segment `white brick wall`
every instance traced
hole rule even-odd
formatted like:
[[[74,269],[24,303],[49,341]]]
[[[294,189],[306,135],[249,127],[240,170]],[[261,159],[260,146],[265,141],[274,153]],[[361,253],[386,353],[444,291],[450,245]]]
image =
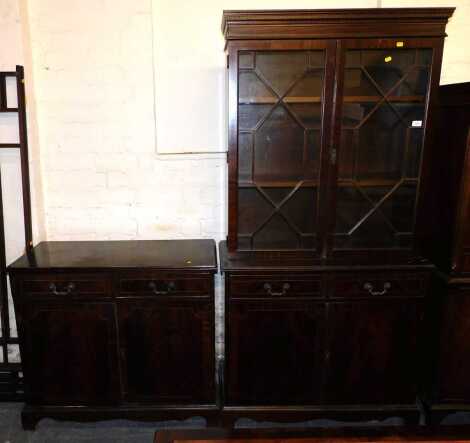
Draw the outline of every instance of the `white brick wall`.
[[[58,0],[29,0],[30,27],[44,175],[47,236],[49,240],[92,239],[223,237],[225,229],[223,202],[226,164],[223,156],[188,156],[158,157],[155,153],[151,4],[149,0],[119,1],[70,1],[65,9],[63,2]],[[180,130],[185,131],[185,121],[179,121]]]

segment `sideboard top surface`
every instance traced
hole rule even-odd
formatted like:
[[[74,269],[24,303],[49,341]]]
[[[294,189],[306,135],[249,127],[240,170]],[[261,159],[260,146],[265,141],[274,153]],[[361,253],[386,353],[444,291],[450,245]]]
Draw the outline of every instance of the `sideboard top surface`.
[[[113,241],[72,241],[42,242],[35,247],[30,255],[24,255],[9,266],[9,270],[61,269],[143,268],[196,271],[200,270],[216,272],[217,264],[216,246],[214,240],[159,240]]]
[[[334,271],[380,270],[419,269],[434,270],[434,265],[426,259],[409,255],[405,251],[403,257],[392,254],[388,258],[381,249],[376,252],[381,256],[375,260],[373,251],[369,251],[369,257],[356,257],[352,260],[350,256],[334,257],[328,260],[323,260],[311,251],[282,251],[271,250],[261,251],[237,251],[232,253],[228,250],[226,241],[221,241],[219,245],[219,251],[221,272],[269,271],[279,271],[317,272]]]

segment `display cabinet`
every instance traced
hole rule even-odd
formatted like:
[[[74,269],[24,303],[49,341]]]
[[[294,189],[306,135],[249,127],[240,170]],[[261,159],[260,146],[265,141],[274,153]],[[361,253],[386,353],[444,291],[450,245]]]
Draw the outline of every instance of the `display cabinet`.
[[[364,253],[381,249],[390,253],[414,250],[415,233],[426,218],[426,171],[428,160],[424,150],[426,132],[431,126],[431,111],[435,103],[439,78],[445,24],[453,9],[436,9],[393,9],[334,11],[266,11],[244,12],[229,11],[224,14],[223,29],[227,42],[229,90],[229,221],[228,248],[230,252],[241,250],[293,250],[324,258]],[[348,38],[356,34],[359,26],[363,38]]]
[[[309,10],[275,11],[224,11],[222,26],[227,51],[229,136],[228,237],[219,247],[226,286],[225,402],[223,415],[228,423],[241,415],[285,420],[319,416],[384,415],[396,413],[416,419],[422,328],[432,266],[424,254],[432,232],[428,222],[432,214],[432,152],[429,148],[434,122],[446,22],[453,12],[452,8]]]

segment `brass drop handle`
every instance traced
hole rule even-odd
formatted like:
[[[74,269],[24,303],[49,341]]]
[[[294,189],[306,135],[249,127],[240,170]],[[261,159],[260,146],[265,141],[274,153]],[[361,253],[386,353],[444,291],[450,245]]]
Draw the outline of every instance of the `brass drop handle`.
[[[383,286],[383,290],[381,291],[374,291],[374,286],[370,283],[368,282],[364,284],[364,289],[368,291],[370,295],[375,296],[380,296],[386,294],[389,289],[391,289],[391,283],[389,282],[385,282]]]
[[[272,291],[272,287],[271,284],[267,283],[265,283],[263,287],[266,292],[271,296],[281,296],[285,295],[290,288],[290,284],[288,283],[284,283],[282,286],[282,291],[280,292],[276,292]]]
[[[176,286],[174,282],[168,282],[166,286],[166,289],[162,290],[158,290],[157,287],[156,283],[153,281],[148,284],[150,290],[156,295],[166,295],[171,292],[174,291]]]
[[[76,286],[74,283],[70,282],[66,287],[64,291],[62,291],[58,290],[56,285],[55,283],[51,283],[49,286],[49,290],[55,295],[68,295],[72,293],[75,290]]]

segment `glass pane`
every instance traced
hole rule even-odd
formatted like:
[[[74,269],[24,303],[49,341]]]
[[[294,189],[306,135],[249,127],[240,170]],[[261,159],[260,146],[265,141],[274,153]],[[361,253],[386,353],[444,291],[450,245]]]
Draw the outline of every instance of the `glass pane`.
[[[256,68],[260,74],[270,86],[275,91],[277,95],[281,96],[285,95],[294,84],[302,77],[303,77],[308,66],[308,51],[291,51],[261,52],[256,52]]]
[[[240,249],[311,249],[316,247],[317,192],[320,163],[322,112],[325,54],[323,50],[313,51],[243,51],[239,53],[238,178],[239,185],[238,222],[238,244]]]
[[[411,248],[418,179],[421,161],[426,99],[429,83],[430,64],[432,59],[432,49],[367,49],[347,51],[346,58],[341,140],[338,156],[338,183],[336,224],[334,239],[334,248]]]
[[[255,152],[254,179],[261,182],[264,181],[286,180],[288,181],[302,179],[304,152],[304,129],[299,123],[288,111],[283,105],[279,105],[273,111],[266,121],[255,133]]]
[[[253,138],[253,134],[249,133],[240,133],[238,139],[238,169],[239,183],[251,182],[252,180]]]

